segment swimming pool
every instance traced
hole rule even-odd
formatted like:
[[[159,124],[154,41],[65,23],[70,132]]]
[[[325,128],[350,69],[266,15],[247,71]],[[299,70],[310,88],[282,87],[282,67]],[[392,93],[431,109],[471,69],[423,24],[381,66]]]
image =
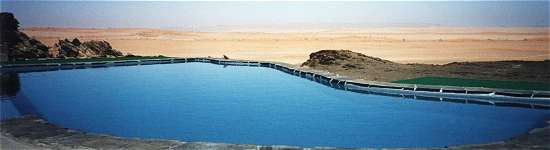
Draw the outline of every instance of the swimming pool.
[[[2,101],[2,119],[29,113],[36,114],[50,122],[65,127],[89,132],[110,134],[115,136],[171,139],[187,141],[201,141],[248,144],[275,145],[350,147],[440,147],[450,145],[484,143],[506,139],[526,132],[533,128],[544,126],[544,122],[550,115],[549,110],[462,104],[456,103],[445,103],[357,93],[331,88],[318,83],[269,68],[241,66],[226,66],[204,63],[184,63],[176,64],[148,65],[21,73],[15,76],[19,81],[20,87],[15,96]]]

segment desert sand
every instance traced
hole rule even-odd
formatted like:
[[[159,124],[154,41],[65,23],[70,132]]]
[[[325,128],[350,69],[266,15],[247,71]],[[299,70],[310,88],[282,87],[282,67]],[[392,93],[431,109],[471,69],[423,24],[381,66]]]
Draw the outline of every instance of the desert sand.
[[[479,27],[380,27],[348,28],[310,31],[272,32],[251,31],[211,32],[184,31],[165,29],[122,28],[34,28],[23,28],[22,31],[46,44],[51,47],[58,39],[71,38],[78,38],[82,40],[106,40],[116,49],[136,55],[159,55],[183,57],[219,57],[226,55],[235,59],[241,59],[275,61],[297,64],[307,61],[310,53],[324,49],[347,49],[371,56],[378,57],[401,63],[414,63],[443,64],[452,62],[473,61],[518,60],[544,60],[550,58],[549,37],[549,27],[543,27],[520,28],[502,27],[483,28]]]

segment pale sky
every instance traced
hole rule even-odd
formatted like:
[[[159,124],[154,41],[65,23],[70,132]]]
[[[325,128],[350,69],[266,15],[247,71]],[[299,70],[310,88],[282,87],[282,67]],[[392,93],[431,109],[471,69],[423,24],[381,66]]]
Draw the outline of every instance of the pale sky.
[[[401,2],[397,1],[389,2],[96,2],[75,2],[61,1],[23,2],[1,1],[1,12],[13,12],[23,27],[93,27],[97,28],[112,27],[137,27],[158,28],[175,27],[233,25],[284,25],[288,24],[347,25],[403,25],[476,26],[549,26],[549,1],[511,2],[494,1],[490,2],[467,2],[463,1],[447,2]]]

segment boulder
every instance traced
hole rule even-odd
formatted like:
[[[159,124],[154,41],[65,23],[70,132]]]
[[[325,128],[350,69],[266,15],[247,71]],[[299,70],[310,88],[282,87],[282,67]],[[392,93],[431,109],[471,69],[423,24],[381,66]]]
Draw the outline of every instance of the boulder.
[[[47,46],[43,44],[39,41],[33,38],[28,37],[26,34],[19,32],[19,38],[22,40],[16,44],[13,51],[11,52],[11,56],[15,58],[16,59],[29,59],[42,58],[46,58],[51,56],[50,54]]]
[[[112,48],[112,47],[108,42],[104,41],[95,41],[97,40],[87,41],[82,43],[79,39],[76,38],[71,41],[67,39],[61,40],[53,46],[54,51],[58,51],[57,57],[76,57],[74,58],[83,57],[112,57],[123,56],[122,52]]]
[[[398,65],[398,64],[390,61],[375,57],[367,56],[363,54],[354,52],[349,50],[321,50],[310,54],[310,58],[305,62],[301,65],[307,66],[311,66],[313,67],[319,65],[330,65],[328,66],[337,65],[335,66],[343,65],[347,67],[359,68],[362,65],[374,65],[378,64],[391,65]],[[354,65],[348,65],[352,63]]]

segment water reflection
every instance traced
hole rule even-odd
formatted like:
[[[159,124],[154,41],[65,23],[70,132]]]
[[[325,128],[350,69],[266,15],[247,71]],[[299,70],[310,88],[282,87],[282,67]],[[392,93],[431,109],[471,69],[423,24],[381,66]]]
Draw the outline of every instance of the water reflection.
[[[0,73],[0,96],[3,97],[10,97],[15,96],[20,89],[20,85],[19,76],[17,73]]]
[[[40,114],[36,113],[36,109],[25,95],[24,93],[20,91],[21,87],[19,75],[16,73],[0,73],[0,109],[1,111],[0,116],[0,120],[3,120],[29,114],[34,114],[40,116]]]

